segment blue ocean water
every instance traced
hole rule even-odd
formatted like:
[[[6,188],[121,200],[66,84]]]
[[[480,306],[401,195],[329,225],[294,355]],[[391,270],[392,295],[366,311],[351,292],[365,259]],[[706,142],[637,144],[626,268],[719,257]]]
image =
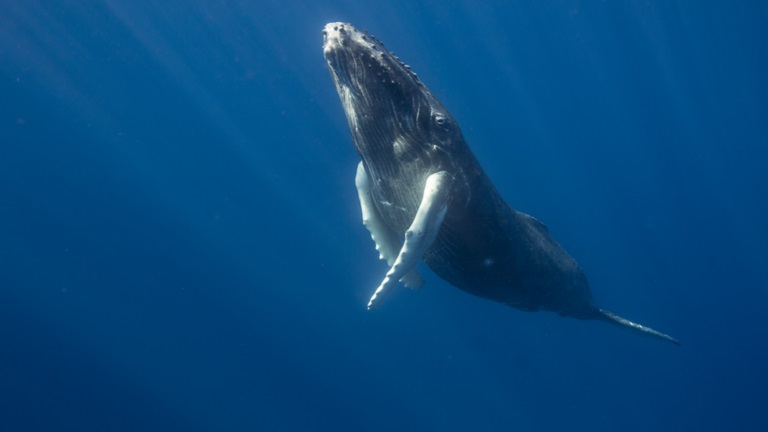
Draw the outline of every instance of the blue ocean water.
[[[0,431],[270,430],[504,430],[531,431],[766,430],[768,331],[764,310],[768,299],[768,169],[768,5],[759,1],[506,2],[502,1],[276,1],[50,2],[2,0],[0,12]],[[347,21],[376,35],[415,71],[458,120],[469,143],[498,189],[512,206],[539,218],[585,270],[599,305],[677,337],[681,347],[638,336],[609,325],[519,311],[460,292],[423,268],[428,283],[419,291],[395,290],[376,311],[365,311],[367,299],[386,271],[361,223],[353,179],[357,161],[343,113],[323,59],[321,28],[329,21]]]

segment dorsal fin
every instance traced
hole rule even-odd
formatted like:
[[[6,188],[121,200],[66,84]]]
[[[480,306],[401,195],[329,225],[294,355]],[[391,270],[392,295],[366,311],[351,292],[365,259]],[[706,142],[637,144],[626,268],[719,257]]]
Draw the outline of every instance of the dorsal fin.
[[[527,214],[526,213],[518,212],[520,214],[525,217],[525,219],[531,222],[536,228],[545,233],[549,233],[548,229],[545,224],[544,224],[540,221],[534,217]]]

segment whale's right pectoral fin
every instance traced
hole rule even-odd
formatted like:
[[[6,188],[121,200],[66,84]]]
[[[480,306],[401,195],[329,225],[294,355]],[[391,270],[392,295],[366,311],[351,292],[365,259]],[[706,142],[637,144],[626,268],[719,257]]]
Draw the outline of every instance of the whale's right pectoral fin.
[[[362,213],[363,224],[368,230],[376,245],[376,249],[379,253],[379,258],[385,260],[389,266],[393,265],[398,255],[402,242],[402,237],[394,233],[384,222],[374,203],[371,191],[370,180],[361,161],[358,166],[355,181],[358,192]],[[399,279],[406,287],[414,289],[419,288],[423,285],[424,281],[415,268],[414,268]]]
[[[414,269],[418,262],[429,248],[437,236],[448,209],[448,205],[453,177],[445,171],[440,171],[429,176],[426,182],[422,200],[412,223],[406,232],[404,242],[394,262],[385,277],[372,296],[368,304],[368,309],[372,308],[393,285]]]

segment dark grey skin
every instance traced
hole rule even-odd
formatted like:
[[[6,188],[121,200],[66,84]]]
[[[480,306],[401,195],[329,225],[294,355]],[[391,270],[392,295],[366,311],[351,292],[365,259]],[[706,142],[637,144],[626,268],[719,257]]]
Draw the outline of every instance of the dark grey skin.
[[[466,143],[456,121],[410,69],[373,37],[345,23],[331,23],[324,30],[324,54],[350,124],[352,138],[370,180],[373,202],[386,227],[401,238],[413,221],[423,196],[427,177],[439,171],[445,171],[453,177],[447,211],[437,236],[421,258],[442,279],[469,293],[527,311],[544,310],[579,319],[605,321],[679,345],[678,341],[667,335],[632,322],[599,308],[595,305],[586,277],[579,266],[551,236],[545,226],[533,217],[514,210],[500,196]]]

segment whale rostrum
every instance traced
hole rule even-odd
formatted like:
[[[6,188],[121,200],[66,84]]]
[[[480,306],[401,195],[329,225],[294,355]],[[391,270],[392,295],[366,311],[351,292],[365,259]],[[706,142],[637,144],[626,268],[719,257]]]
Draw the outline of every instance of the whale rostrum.
[[[354,145],[361,159],[355,178],[364,224],[370,233],[382,258],[391,266],[368,303],[369,309],[377,305],[386,293],[399,283],[412,288],[419,288],[424,282],[415,267],[422,259],[435,274],[461,290],[526,311],[544,310],[579,319],[605,321],[639,333],[679,345],[678,341],[670,336],[621,317],[596,306],[585,275],[577,263],[551,236],[545,225],[533,217],[515,210],[502,199],[466,143],[457,122],[414,73],[374,37],[345,23],[330,23],[325,26],[323,52],[347,118]]]

